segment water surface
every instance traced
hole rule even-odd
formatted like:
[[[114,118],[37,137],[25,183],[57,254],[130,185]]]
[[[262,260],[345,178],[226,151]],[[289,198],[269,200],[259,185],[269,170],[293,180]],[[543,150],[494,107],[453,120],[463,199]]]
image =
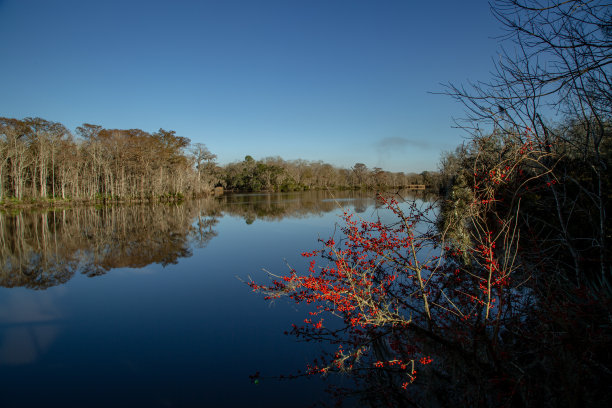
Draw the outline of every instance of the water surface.
[[[288,263],[299,270],[307,263],[298,253],[318,248],[317,239],[330,237],[344,208],[370,218],[380,215],[373,193],[310,192],[306,193],[232,195],[187,202],[180,205],[141,205],[98,208],[94,207],[0,215],[0,407],[40,407],[47,406],[80,407],[241,407],[264,407],[309,406],[318,401],[331,402],[320,379],[281,381],[264,378],[255,386],[248,377],[259,370],[264,377],[294,373],[316,357],[319,345],[300,343],[282,333],[304,318],[304,311],[282,300],[270,305],[242,282],[250,278],[266,283],[264,268],[275,273],[286,273]]]

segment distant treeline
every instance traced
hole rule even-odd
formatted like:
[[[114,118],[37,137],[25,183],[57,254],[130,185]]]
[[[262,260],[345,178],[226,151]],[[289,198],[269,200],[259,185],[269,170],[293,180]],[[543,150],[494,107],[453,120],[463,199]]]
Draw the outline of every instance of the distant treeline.
[[[284,192],[317,189],[377,189],[398,188],[416,185],[424,185],[431,188],[439,188],[440,178],[438,173],[425,171],[419,174],[415,173],[389,172],[377,167],[370,169],[363,163],[357,163],[349,169],[337,167],[320,161],[292,160],[288,161],[278,157],[270,157],[255,161],[251,156],[246,156],[243,161],[231,163],[221,168],[220,178],[225,188],[243,191],[280,191]]]
[[[437,173],[392,173],[379,168],[368,169],[363,163],[357,163],[349,170],[318,161],[293,160],[289,161],[274,157],[257,160],[247,155],[243,161],[221,166],[216,163],[216,156],[200,143],[192,144],[188,138],[177,136],[175,132],[162,129],[152,134],[139,129],[106,129],[98,125],[84,124],[73,133],[60,123],[38,118],[17,119],[0,117],[0,201],[32,199],[37,200],[54,198],[104,201],[116,200],[177,199],[210,193],[216,187],[242,191],[293,191],[329,188],[386,188],[420,184],[437,187],[439,178]]]

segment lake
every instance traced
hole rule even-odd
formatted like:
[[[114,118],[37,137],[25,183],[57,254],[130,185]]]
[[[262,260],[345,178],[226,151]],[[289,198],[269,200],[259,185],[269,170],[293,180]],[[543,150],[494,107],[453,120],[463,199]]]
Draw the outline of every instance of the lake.
[[[281,275],[287,271],[287,264],[304,271],[308,262],[299,253],[320,248],[316,239],[332,236],[344,208],[369,219],[390,216],[380,209],[372,192],[308,192],[279,194],[234,194],[189,201],[178,205],[139,205],[77,208],[0,215],[0,406],[5,407],[242,407],[300,407],[331,399],[324,391],[327,382],[318,378],[281,381],[269,377],[297,372],[318,355],[321,345],[300,342],[282,333],[304,319],[306,312],[282,299],[270,304],[243,283],[250,278],[263,284],[269,280],[262,268]],[[263,377],[258,384],[251,383],[249,375],[259,371]],[[330,380],[350,385],[350,378]]]

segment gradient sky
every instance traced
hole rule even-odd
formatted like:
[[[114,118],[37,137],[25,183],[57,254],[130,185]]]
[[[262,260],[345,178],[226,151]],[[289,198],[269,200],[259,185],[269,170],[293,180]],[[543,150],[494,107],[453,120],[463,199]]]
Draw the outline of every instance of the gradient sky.
[[[244,158],[248,153],[257,159],[272,155],[290,159],[322,160],[345,168],[359,162],[393,171],[436,170],[441,150],[452,150],[466,135],[453,127],[452,118],[461,116],[462,107],[448,97],[427,93],[443,91],[441,83],[487,80],[498,48],[499,25],[492,17],[486,0],[389,1],[283,0],[199,1],[123,0],[0,0],[0,116],[20,118],[35,116],[63,123],[71,130],[85,122],[112,128],[138,128],[151,132],[163,128],[207,145],[223,164]]]

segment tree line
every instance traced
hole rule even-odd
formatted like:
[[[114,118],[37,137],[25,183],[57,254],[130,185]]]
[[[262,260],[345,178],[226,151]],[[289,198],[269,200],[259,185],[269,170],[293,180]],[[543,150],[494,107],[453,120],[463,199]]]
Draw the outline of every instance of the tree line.
[[[268,157],[258,161],[248,154],[243,161],[231,163],[223,167],[221,177],[223,184],[226,188],[243,191],[297,191],[317,189],[377,189],[400,188],[417,185],[423,185],[436,189],[440,187],[440,180],[439,173],[426,171],[419,173],[390,172],[378,167],[370,169],[363,163],[357,163],[349,169],[337,167],[321,161],[291,160],[285,160],[279,157]]]
[[[210,181],[202,171],[214,158],[203,145],[190,146],[193,152],[190,157],[185,151],[190,147],[189,139],[179,136],[175,132],[161,129],[157,132],[150,133],[137,129],[106,129],[98,125],[84,124],[76,129],[76,136],[60,123],[38,118],[26,118],[22,120],[10,118],[0,118],[0,199],[45,199],[50,198],[95,200],[172,197],[190,192],[196,193],[208,190]],[[194,162],[200,167],[197,171],[194,166]]]
[[[361,162],[349,169],[341,168],[319,161],[293,160],[289,161],[273,156],[258,161],[247,155],[243,161],[220,166],[216,161],[216,156],[202,143],[192,143],[188,138],[177,135],[175,131],[161,129],[152,133],[137,129],[107,129],[97,125],[85,124],[76,128],[75,135],[60,123],[38,118],[19,119],[0,117],[0,201],[51,198],[88,200],[119,200],[174,199],[211,193],[215,187],[244,191],[291,191],[333,188],[387,188],[418,184],[436,185],[437,173],[391,173],[377,167],[370,169]]]

